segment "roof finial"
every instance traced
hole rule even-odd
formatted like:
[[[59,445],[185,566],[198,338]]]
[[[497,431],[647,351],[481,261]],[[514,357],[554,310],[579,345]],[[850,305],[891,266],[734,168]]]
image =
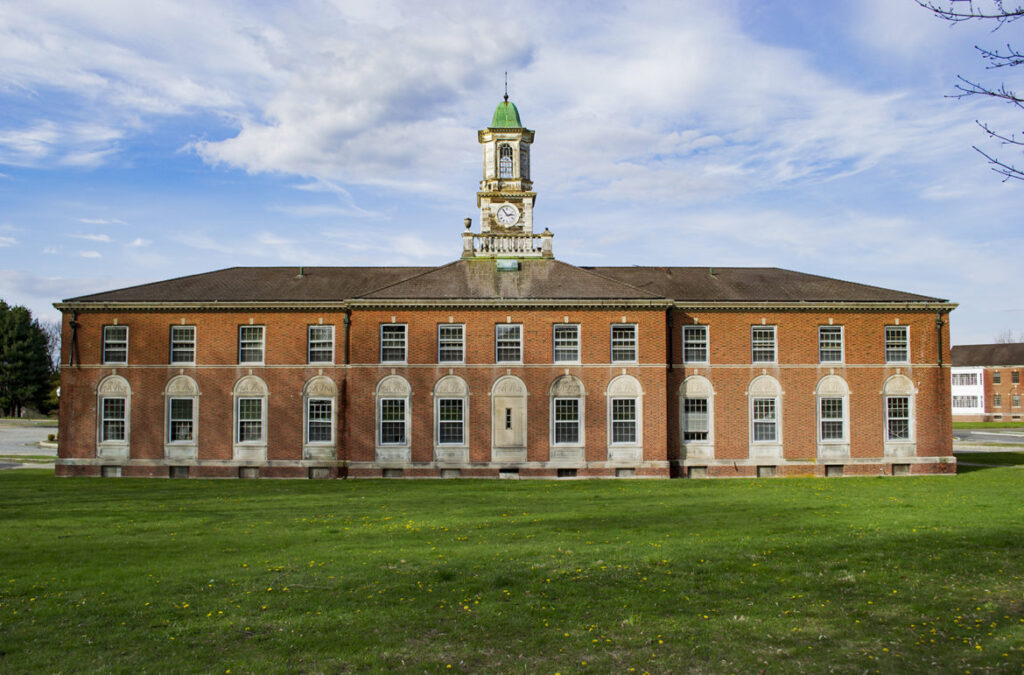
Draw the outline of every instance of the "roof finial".
[[[505,71],[505,85],[504,100],[507,104],[509,98],[508,91],[508,84],[507,71]]]

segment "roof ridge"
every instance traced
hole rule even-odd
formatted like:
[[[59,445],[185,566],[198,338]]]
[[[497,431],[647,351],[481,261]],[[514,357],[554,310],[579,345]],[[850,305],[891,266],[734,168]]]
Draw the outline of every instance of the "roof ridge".
[[[398,285],[457,264],[460,260],[456,260],[440,266],[431,267],[421,272],[398,280],[380,287],[371,289],[361,294],[353,296],[353,298],[363,298],[370,294],[379,292]]]
[[[641,293],[647,294],[650,298],[665,299],[671,299],[663,295],[657,294],[647,290],[617,279],[600,274],[590,269],[564,262],[556,259],[555,262],[577,269],[585,273],[602,279],[609,282],[627,287]]]

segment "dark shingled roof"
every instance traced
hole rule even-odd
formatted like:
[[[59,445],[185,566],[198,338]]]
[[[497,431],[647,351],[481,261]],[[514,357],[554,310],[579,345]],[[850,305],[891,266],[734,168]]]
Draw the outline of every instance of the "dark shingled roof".
[[[952,366],[999,366],[1024,365],[1024,343],[999,343],[997,344],[985,344],[952,346],[951,351]]]
[[[946,302],[942,299],[776,268],[663,267],[636,266],[632,267],[585,267],[595,272],[676,301],[715,302],[742,302],[746,301],[769,302],[827,302],[831,301],[852,302]]]
[[[383,300],[485,300],[489,299],[556,300],[649,300],[666,299],[700,302],[946,302],[941,299],[774,268],[640,267],[579,267],[552,259],[520,259],[518,271],[499,271],[493,259],[460,260],[438,267],[306,267],[300,277],[298,267],[237,267],[67,299],[66,303],[335,302],[354,299]]]
[[[300,277],[298,266],[286,267],[236,267],[72,298],[66,302],[190,302],[314,301],[326,302],[344,300],[436,268],[428,267],[304,267]]]
[[[657,300],[666,296],[639,289],[622,282],[552,259],[519,259],[519,269],[515,271],[500,271],[495,262],[487,259],[459,260],[361,296],[366,299],[429,299],[446,298],[471,299],[621,299]]]

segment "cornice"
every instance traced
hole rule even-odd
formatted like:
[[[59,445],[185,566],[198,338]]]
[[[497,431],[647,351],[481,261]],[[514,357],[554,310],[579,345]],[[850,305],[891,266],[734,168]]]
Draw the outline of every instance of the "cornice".
[[[118,302],[114,301],[80,302],[57,302],[52,305],[57,309],[63,311],[130,311],[134,310],[155,311],[176,311],[181,310],[204,311],[251,310],[259,309],[283,311],[298,311],[328,309],[342,311],[348,309],[349,303],[345,301],[326,301],[322,302],[300,301],[260,301],[244,302],[240,301],[172,302]]]
[[[950,312],[958,307],[957,303],[938,301],[878,301],[872,302],[856,301],[852,302],[842,301],[831,301],[759,302],[742,301],[724,302],[708,302],[672,301],[674,308],[680,310],[719,311],[754,310],[807,311],[833,310],[882,312],[887,311],[941,311]]]

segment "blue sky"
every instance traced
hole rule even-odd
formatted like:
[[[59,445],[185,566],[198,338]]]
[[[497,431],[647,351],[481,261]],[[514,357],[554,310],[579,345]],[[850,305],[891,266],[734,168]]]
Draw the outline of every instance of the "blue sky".
[[[502,94],[504,70],[524,123],[537,132],[531,163],[538,201],[534,226],[553,230],[556,257],[578,265],[775,266],[941,297],[960,303],[952,319],[953,344],[988,342],[1007,329],[1024,334],[1019,261],[1024,239],[1019,223],[1024,184],[1001,182],[971,145],[993,150],[974,120],[1017,132],[1023,119],[995,101],[949,99],[956,77],[1020,77],[1021,73],[985,73],[972,46],[1024,42],[1020,23],[993,33],[984,25],[947,26],[908,0],[749,0],[605,3],[545,2],[417,2],[71,1],[17,0],[0,3],[0,297],[54,320],[53,302],[66,297],[237,265],[435,265],[458,257],[463,217],[474,217],[481,158],[475,130],[485,126]]]

